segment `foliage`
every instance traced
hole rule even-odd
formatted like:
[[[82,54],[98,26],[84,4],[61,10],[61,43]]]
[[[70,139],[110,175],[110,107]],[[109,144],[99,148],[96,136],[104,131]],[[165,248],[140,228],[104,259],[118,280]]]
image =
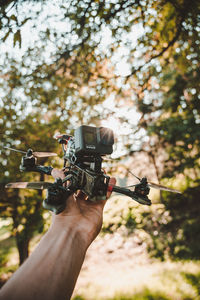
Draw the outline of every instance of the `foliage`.
[[[183,275],[188,282],[196,289],[197,293],[197,295],[200,295],[200,273],[193,275],[195,274],[189,273],[184,273],[183,271]]]
[[[114,112],[109,108],[103,109],[100,104],[110,97],[115,99],[115,110],[124,106],[137,109],[140,114],[140,119],[136,129],[132,119],[124,115],[118,115],[122,125],[129,123],[130,134],[125,137],[128,155],[136,151],[144,151],[150,155],[159,181],[163,176],[170,177],[182,173],[190,178],[190,188],[199,177],[200,124],[199,107],[199,62],[200,4],[198,0],[153,1],[149,0],[87,1],[78,0],[68,1],[19,1],[1,1],[0,24],[2,44],[8,48],[13,45],[15,52],[2,51],[1,64],[0,91],[2,95],[0,102],[1,112],[0,128],[1,138],[0,145],[14,146],[25,149],[29,147],[39,150],[59,151],[56,144],[51,138],[56,130],[71,132],[74,127],[83,123],[100,124],[102,118],[109,118]],[[182,214],[182,206],[178,204],[175,215],[172,201],[166,197],[156,213],[156,206],[148,213],[140,213],[135,216],[131,207],[113,222],[112,218],[106,230],[112,231],[123,225],[131,230],[140,225],[150,234],[152,243],[159,256],[163,256],[166,249],[170,255],[179,254],[183,256],[191,255],[187,241],[190,228],[196,229],[196,216],[189,208],[187,221],[181,223],[183,242],[187,249],[177,248],[175,239],[177,230],[173,224],[178,224],[178,216]],[[42,227],[40,200],[42,195],[37,195],[31,192],[15,191],[11,192],[2,189],[1,198],[1,210],[4,216],[13,216],[14,232],[18,232],[18,226],[23,226],[20,236],[26,237],[28,242],[37,226]],[[3,151],[0,161],[2,171],[1,186],[7,182],[22,179],[18,172],[19,157],[14,160],[8,159]],[[161,223],[165,209],[174,220]],[[173,227],[173,234],[169,234],[169,249],[165,246],[166,238],[165,230],[169,231]],[[121,75],[119,61],[128,66],[126,73]],[[29,180],[38,179],[37,175],[23,175],[23,179]],[[33,38],[26,46],[25,29]],[[149,233],[156,232],[159,227],[160,235],[153,236]],[[152,214],[157,222],[152,223]],[[161,160],[162,168],[156,163]],[[192,190],[191,195],[195,196],[196,191]],[[30,220],[28,213],[33,210]],[[35,39],[34,35],[37,29],[38,33]],[[139,215],[143,221],[138,222]],[[41,163],[47,163],[44,159]],[[188,226],[189,222],[194,225]]]
[[[76,61],[71,57],[63,59],[57,59],[49,64],[44,54],[46,47],[52,39],[52,35],[46,40],[48,34],[41,31],[40,34],[43,39],[44,43],[41,47],[36,44],[33,48],[28,48],[27,52],[23,53],[22,59],[16,58],[9,53],[4,53],[2,57],[1,69],[2,73],[0,80],[0,88],[3,96],[0,102],[1,109],[0,116],[1,147],[8,146],[24,150],[31,148],[40,151],[53,151],[61,154],[60,149],[57,144],[52,138],[56,131],[67,131],[71,133],[75,123],[84,119],[86,123],[98,114],[95,110],[91,113],[91,107],[99,101],[102,101],[105,97],[105,93],[99,94],[99,98],[95,97],[95,88],[102,89],[101,82],[94,86],[95,78],[90,79],[91,90],[93,85],[93,91],[88,92],[88,75],[91,69],[96,73],[96,67],[93,66],[94,62],[90,55],[85,60],[85,52],[76,57]],[[16,159],[14,160],[15,154],[7,150],[2,152],[0,162],[2,171],[1,186],[1,212],[2,216],[13,218],[13,233],[17,240],[17,245],[19,250],[20,264],[27,257],[29,242],[36,230],[40,232],[43,227],[43,219],[42,215],[43,211],[41,207],[42,193],[29,192],[16,190],[14,191],[5,190],[4,186],[7,182],[21,180],[22,176],[19,172],[20,155],[16,155]],[[28,17],[20,23],[21,15],[7,15],[7,8],[3,7],[1,11],[3,18],[1,19],[2,33],[5,32],[3,43],[13,34],[13,43],[15,47],[18,41],[21,48],[21,29],[32,18]],[[33,174],[23,175],[23,180],[44,180],[44,176],[40,176]],[[21,4],[20,1],[13,3],[17,12]],[[40,159],[39,163],[43,164],[46,163],[47,159]],[[82,88],[86,90],[82,92],[77,91]],[[98,68],[102,65],[99,61]],[[53,165],[57,165],[56,160]]]
[[[91,291],[90,285],[85,286],[85,288],[81,288],[81,292],[78,292],[77,296],[74,296],[73,300],[84,299],[111,300],[115,300],[142,299],[166,299],[170,300],[179,299],[199,299],[199,269],[195,267],[199,264],[194,264],[194,262],[190,262],[184,263],[180,261],[171,263],[169,261],[165,263],[163,262],[156,263],[154,264],[151,260],[150,264],[154,271],[148,280],[143,280],[141,275],[141,280],[134,279],[141,274],[137,270],[134,274],[134,268],[132,265],[133,272],[129,271],[132,275],[129,282],[128,289],[120,291],[117,283],[112,281],[112,276],[110,276],[108,289],[106,294],[101,291],[95,293],[94,288],[90,294],[88,294],[88,290]],[[143,270],[141,265],[139,267],[143,272],[143,277],[146,278],[144,273],[149,271],[149,265],[146,263]],[[116,285],[114,293],[110,293],[110,288],[115,283]],[[94,277],[91,286],[97,284]],[[135,267],[137,269],[137,263]],[[126,267],[125,265],[126,273],[127,271]],[[123,270],[122,272],[122,278],[123,276]],[[113,272],[113,278],[114,276],[114,271]]]
[[[30,239],[32,238],[35,231],[41,232],[43,227],[42,206],[41,208],[42,197],[42,193],[38,192],[18,190],[8,190],[4,188],[5,184],[9,182],[27,180],[44,180],[44,175],[28,174],[20,175],[19,167],[21,155],[4,149],[0,158],[1,169],[3,175],[0,180],[1,186],[1,208],[0,206],[1,216],[8,217],[12,217],[13,221],[13,225],[12,234],[16,237],[20,260],[21,264],[28,255],[28,248]],[[12,92],[15,96],[15,89],[17,89],[15,82],[19,78],[12,73],[12,79],[8,83],[8,90],[3,101],[2,109],[0,113],[1,117],[1,122],[0,126],[1,130],[1,147],[8,146],[24,150],[31,148],[41,151],[56,151],[57,146],[51,137],[51,133],[47,125],[43,123],[43,115],[39,115],[37,111],[28,116],[26,114],[23,102],[15,109],[15,103],[18,103],[14,96],[12,98]],[[48,117],[49,126],[51,124],[52,131],[54,132],[57,121],[54,119],[52,123]],[[42,164],[48,160],[46,159],[42,159],[38,162]]]
[[[85,278],[83,272],[80,276],[80,290],[78,286],[75,296],[78,299],[102,299],[138,299],[145,299],[144,297],[161,297],[168,299],[198,299],[200,261],[171,261],[167,260],[163,262],[153,259],[144,260],[142,255],[142,262],[140,257],[136,253],[137,258],[130,255],[128,258],[123,255],[118,253],[119,249],[111,253],[107,253],[106,258],[102,251],[102,245],[104,248],[104,239],[97,249],[95,246],[93,254],[95,258],[92,266],[86,267],[86,264],[82,271],[87,273],[88,282]],[[13,256],[9,256],[9,266],[2,266],[0,274],[0,284],[3,284],[8,277],[15,271],[17,266],[12,264],[15,262]],[[7,248],[7,252],[10,252],[9,243],[11,248],[13,245],[13,239],[9,238],[1,241],[0,248],[3,249],[6,242]],[[119,288],[119,282],[123,281],[123,276],[128,276],[129,280],[126,284],[127,289]],[[102,260],[107,260],[107,264],[110,265],[110,269],[105,272],[105,268],[102,262],[100,265],[99,260],[100,255]],[[121,276],[116,276],[117,269],[113,266],[117,266],[118,264],[121,271]],[[114,257],[120,257],[120,260],[114,265],[112,265]],[[99,273],[100,269],[102,269],[103,278],[99,281],[100,275]],[[123,199],[121,202],[122,207],[127,200]],[[90,252],[88,259],[92,253]],[[107,286],[104,285],[106,281]],[[110,295],[113,290],[112,296]],[[120,204],[118,200],[118,205]]]
[[[167,236],[169,236],[166,247],[169,247],[169,252],[170,256],[179,258],[194,259],[199,259],[200,248],[198,241],[200,237],[199,234],[199,223],[198,218],[200,207],[198,197],[200,190],[199,186],[191,187],[184,191],[184,194],[178,196],[173,194],[168,200],[165,196],[164,201],[166,209],[170,212],[171,221],[163,228],[164,232],[168,232]],[[164,238],[163,243],[164,245]]]
[[[103,227],[102,233],[113,233],[117,230],[128,236],[132,234],[138,238],[138,243],[146,243],[147,248],[151,256],[159,258],[163,260],[168,258],[173,259],[200,259],[199,237],[199,219],[198,219],[200,208],[198,201],[198,196],[200,191],[198,186],[196,187],[186,189],[182,195],[178,195],[174,194],[169,197],[169,193],[164,193],[163,198],[163,204],[154,204],[150,207],[139,206],[129,201],[124,207],[124,201],[126,200],[116,198],[111,204],[112,210],[108,207],[105,212]]]
[[[200,10],[198,0],[191,3],[187,1],[175,1],[166,3],[167,4],[155,12],[157,16],[162,15],[162,19],[154,22],[148,34],[148,38],[152,39],[152,48],[155,54],[154,57],[159,58],[153,64],[149,65],[143,75],[141,82],[141,94],[138,100],[138,107],[145,117],[141,119],[140,125],[147,129],[149,135],[150,141],[146,146],[149,152],[153,149],[155,156],[159,156],[159,145],[164,149],[168,155],[164,161],[165,165],[164,176],[168,177],[172,177],[176,174],[184,173],[194,179],[199,177],[199,132],[200,127],[199,116],[199,72],[197,56],[200,56],[198,43],[199,37],[199,16]],[[150,47],[149,40],[142,42],[144,46],[147,42],[147,49]]]
[[[52,102],[52,109],[59,103],[59,116],[66,119],[72,117],[71,109],[78,119],[89,121],[86,117],[89,113],[91,119],[100,119],[94,105],[106,99],[111,95],[115,98],[116,107],[121,105],[134,106],[142,114],[138,126],[139,136],[131,135],[127,143],[129,151],[143,149],[158,159],[160,150],[164,148],[169,156],[164,158],[165,166],[165,176],[173,177],[174,172],[179,173],[193,169],[199,177],[199,163],[198,159],[199,145],[199,101],[198,97],[199,85],[198,59],[199,55],[199,14],[200,10],[199,1],[148,1],[92,1],[69,1],[52,4],[55,12],[40,18],[48,5],[48,1],[39,2],[37,6],[35,1],[26,2],[16,1],[10,1],[6,4],[13,4],[12,15],[6,5],[2,7],[2,31],[5,36],[12,36],[15,45],[15,35],[23,29],[27,21],[33,28],[35,20],[46,24],[40,31],[42,54],[37,47],[28,48],[21,67],[27,68],[28,57],[34,58],[36,67],[26,75],[26,79],[23,86],[27,83],[26,94],[29,100],[39,99],[38,104],[48,105]],[[119,74],[118,67],[120,59],[127,65],[128,69],[125,76]],[[49,24],[49,18],[58,20],[63,26],[61,30],[57,30]],[[50,64],[43,55],[46,49],[52,46]],[[9,22],[14,22],[18,25],[14,34],[8,30],[12,27]],[[120,119],[123,124],[127,122],[133,127],[132,121],[124,116]],[[18,12],[19,8],[26,11],[24,19]],[[149,142],[144,144],[144,133],[149,135]],[[113,112],[108,109],[104,111],[109,117]],[[48,89],[43,87],[48,79],[50,85]],[[136,45],[134,42],[134,34],[138,31]],[[77,103],[85,109],[77,111]],[[162,176],[161,172],[157,171],[158,180]],[[139,138],[139,147],[133,144]],[[109,35],[109,41],[104,40],[105,35]],[[54,88],[59,80],[59,89]],[[74,102],[70,100],[74,96]],[[66,89],[60,88],[65,85]],[[93,105],[92,110],[88,107]]]
[[[154,293],[147,289],[146,288],[143,292],[135,293],[134,294],[129,296],[130,295],[116,295],[115,297],[111,298],[107,298],[107,300],[141,300],[141,299],[146,300],[167,300],[171,299],[169,298],[163,294],[158,292]],[[87,299],[81,296],[76,296],[72,299],[75,300],[85,300]],[[187,299],[189,299],[188,297]]]

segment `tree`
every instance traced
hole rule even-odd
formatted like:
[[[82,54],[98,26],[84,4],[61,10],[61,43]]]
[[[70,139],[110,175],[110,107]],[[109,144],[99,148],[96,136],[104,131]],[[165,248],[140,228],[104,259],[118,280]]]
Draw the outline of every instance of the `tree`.
[[[88,85],[87,78],[90,67],[94,70],[93,76],[95,76],[95,68],[85,57],[77,58],[77,63],[72,65],[73,67],[69,68],[68,64],[72,64],[72,59],[66,60],[62,68],[58,70],[54,62],[48,65],[42,55],[45,45],[41,48],[35,47],[27,51],[23,56],[21,61],[13,57],[8,53],[4,53],[4,60],[1,66],[2,76],[0,87],[3,97],[1,100],[1,146],[8,146],[24,150],[30,148],[40,151],[52,151],[60,153],[57,143],[52,137],[56,131],[71,133],[75,126],[75,122],[80,122],[85,119],[90,120],[99,114],[95,109],[91,114],[91,106],[97,103],[97,99],[94,97],[96,86],[94,77],[90,78],[91,89]],[[15,235],[20,259],[20,264],[27,258],[29,250],[29,242],[36,230],[41,231],[43,227],[42,209],[41,206],[42,194],[28,191],[13,191],[5,190],[4,186],[7,182],[14,181],[21,181],[22,176],[19,172],[20,155],[13,163],[14,155],[8,151],[2,151],[0,162],[2,169],[3,176],[1,180],[1,215],[5,217],[12,217],[13,221],[13,234]],[[23,180],[44,180],[44,176],[30,174],[23,175]],[[103,92],[98,100],[102,101],[105,96]],[[78,88],[84,90],[79,94],[77,91]],[[82,60],[82,68],[78,67]],[[97,68],[101,68],[101,63],[99,63]],[[39,163],[45,163],[45,158],[44,160]],[[79,72],[80,77],[76,78]],[[98,85],[102,85],[100,81]]]
[[[44,223],[43,217],[42,200],[42,192],[5,189],[5,184],[9,182],[22,181],[31,181],[35,180],[44,181],[44,175],[28,174],[20,174],[19,167],[21,156],[22,155],[8,150],[2,150],[0,161],[2,173],[0,184],[1,189],[0,206],[1,217],[12,217],[12,233],[15,237],[19,255],[19,262],[21,265],[28,256],[29,252],[29,242],[36,232],[42,232]],[[2,110],[1,139],[1,148],[4,146],[9,146],[23,150],[30,148],[42,150],[51,149],[55,151],[57,150],[57,144],[53,143],[49,129],[46,125],[39,123],[39,118],[35,115],[30,116],[23,120],[23,119],[16,115],[21,111],[14,111],[8,106],[6,104]],[[44,163],[48,159],[43,159],[38,163]],[[37,124],[33,119],[37,117]]]
[[[152,61],[156,56],[159,60],[153,65],[151,64],[145,73],[142,82],[142,95],[143,99],[138,100],[139,109],[145,115],[145,119],[141,120],[140,124],[147,129],[150,135],[155,138],[157,136],[156,143],[159,142],[169,155],[165,162],[165,176],[172,177],[174,173],[180,173],[184,172],[193,179],[199,177],[199,162],[198,158],[199,146],[199,102],[198,95],[200,86],[199,83],[199,70],[197,57],[200,55],[198,44],[200,22],[199,24],[200,7],[198,1],[193,1],[190,3],[187,1],[175,1],[171,2],[167,2],[159,11],[162,16],[162,20],[154,23],[153,30],[148,35],[156,45],[152,48],[155,54],[148,61]],[[145,97],[145,92],[149,90],[153,98]],[[153,38],[157,35],[157,44]],[[170,20],[167,25],[164,20]],[[141,41],[145,46],[145,40]],[[166,45],[163,49],[161,45]]]
[[[157,1],[147,0],[89,1],[71,1],[51,3],[51,1],[21,1],[5,1],[0,13],[2,40],[8,46],[10,42],[17,49],[25,46],[25,38],[22,31],[26,28],[30,33],[40,27],[38,37],[27,46],[20,60],[15,54],[3,54],[1,85],[5,99],[2,103],[4,120],[2,124],[3,142],[13,146],[13,140],[22,138],[24,144],[30,143],[26,138],[27,131],[35,136],[49,136],[44,126],[51,126],[52,131],[57,129],[70,131],[81,123],[99,124],[104,115],[108,117],[114,113],[109,109],[101,109],[100,104],[111,95],[115,100],[115,108],[126,106],[137,109],[141,116],[137,127],[124,115],[119,116],[122,124],[128,123],[133,133],[123,138],[127,145],[127,154],[143,150],[150,154],[154,165],[160,155],[160,151],[164,152],[162,164],[166,173],[157,173],[159,180],[163,175],[170,177],[183,172],[192,179],[191,185],[199,176],[199,161],[198,157],[199,147],[199,63],[200,1],[175,0]],[[119,60],[126,64],[128,70],[122,75],[119,70]],[[44,13],[48,5],[55,7]],[[36,120],[40,125],[35,128]],[[34,145],[39,143],[36,138]]]

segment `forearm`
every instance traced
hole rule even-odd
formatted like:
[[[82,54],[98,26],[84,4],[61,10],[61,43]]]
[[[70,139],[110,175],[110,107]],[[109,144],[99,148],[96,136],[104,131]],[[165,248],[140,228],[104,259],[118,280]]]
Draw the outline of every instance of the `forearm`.
[[[68,221],[67,218],[64,225],[62,222],[53,222],[53,224],[47,233],[43,238],[34,252],[12,277],[3,288],[0,299],[10,300],[14,299],[27,300],[31,299],[38,300],[48,299],[49,300],[70,299],[85,256],[86,251],[89,244],[82,236],[81,231],[74,225],[70,217]]]

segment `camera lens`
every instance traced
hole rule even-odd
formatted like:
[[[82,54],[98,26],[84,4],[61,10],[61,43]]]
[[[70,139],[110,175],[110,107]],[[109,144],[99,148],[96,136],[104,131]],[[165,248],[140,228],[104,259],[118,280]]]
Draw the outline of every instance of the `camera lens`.
[[[100,127],[100,140],[101,144],[111,146],[114,144],[114,135],[112,130],[108,128],[102,127]]]

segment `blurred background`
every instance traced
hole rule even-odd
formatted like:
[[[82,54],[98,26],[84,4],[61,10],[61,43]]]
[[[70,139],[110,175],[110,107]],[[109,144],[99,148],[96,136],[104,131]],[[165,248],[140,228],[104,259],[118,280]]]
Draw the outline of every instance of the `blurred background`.
[[[59,153],[57,158],[40,158],[38,163],[62,168],[62,154],[61,147],[53,137],[56,132],[73,134],[75,128],[83,124],[110,127],[115,132],[115,145],[111,160],[105,162],[104,167],[107,173],[117,178],[118,185],[124,186],[138,182],[129,171],[141,177],[145,176],[152,181],[181,190],[183,194],[174,194],[151,189],[150,198],[153,203],[151,207],[142,206],[124,196],[114,194],[106,204],[102,231],[88,251],[73,297],[77,300],[104,299],[108,300],[153,299],[199,299],[200,289],[200,159],[199,155],[200,145],[200,2],[196,0],[74,0],[58,1],[42,0],[0,0],[0,265],[0,282],[2,286],[12,274],[33,250],[49,226],[51,219],[50,213],[42,208],[41,204],[45,193],[31,190],[4,189],[6,183],[16,181],[52,181],[51,177],[32,173],[22,173],[18,170],[22,155],[3,148],[5,146],[22,150],[47,151]]]

